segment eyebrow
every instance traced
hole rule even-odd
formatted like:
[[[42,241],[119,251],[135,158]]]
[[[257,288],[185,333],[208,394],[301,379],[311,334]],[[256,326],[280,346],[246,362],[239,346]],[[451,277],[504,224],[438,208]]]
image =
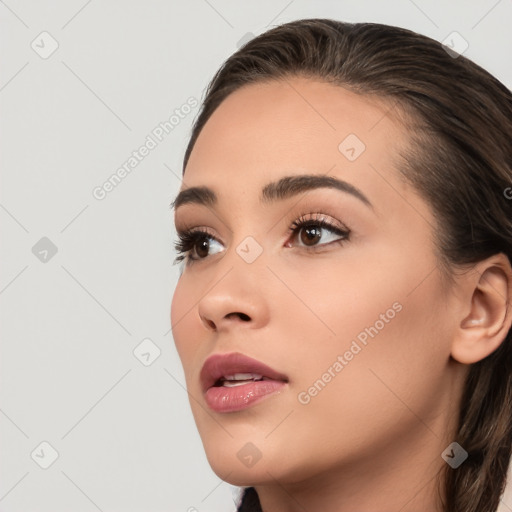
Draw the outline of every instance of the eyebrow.
[[[260,199],[261,203],[270,203],[295,196],[306,191],[322,188],[327,188],[336,189],[349,194],[357,198],[373,210],[373,205],[365,195],[355,186],[343,180],[325,175],[310,175],[304,174],[300,175],[285,176],[274,182],[269,183],[262,188]],[[196,186],[187,188],[179,192],[170,207],[175,210],[179,207],[186,204],[195,204],[207,206],[214,206],[218,200],[216,193],[210,188],[205,186]]]

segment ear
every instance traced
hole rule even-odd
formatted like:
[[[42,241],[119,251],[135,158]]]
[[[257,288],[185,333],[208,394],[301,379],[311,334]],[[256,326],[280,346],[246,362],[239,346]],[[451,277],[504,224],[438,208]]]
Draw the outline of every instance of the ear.
[[[451,356],[460,363],[471,364],[480,361],[496,350],[506,337],[511,327],[512,319],[512,309],[511,305],[512,291],[512,270],[510,262],[505,254],[500,253],[477,263],[472,272],[466,274],[462,277],[464,293],[463,300],[467,302],[462,307],[463,317],[459,325],[456,329],[452,344]]]

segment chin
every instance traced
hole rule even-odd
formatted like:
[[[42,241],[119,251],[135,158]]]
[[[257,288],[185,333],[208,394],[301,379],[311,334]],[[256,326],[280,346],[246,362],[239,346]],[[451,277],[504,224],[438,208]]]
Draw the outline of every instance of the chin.
[[[276,446],[268,443],[260,449],[250,442],[239,442],[234,438],[229,441],[207,446],[206,454],[209,464],[216,475],[221,479],[232,485],[243,487],[273,483],[277,478],[281,483],[293,484],[298,483],[310,476],[309,465],[303,460],[292,460],[289,453],[279,451]]]
[[[266,463],[261,460],[251,467],[245,467],[237,458],[235,463],[231,457],[211,457],[207,455],[208,461],[214,473],[222,480],[232,485],[241,487],[250,486],[267,483],[272,479],[267,470],[272,474],[272,470],[268,467]]]

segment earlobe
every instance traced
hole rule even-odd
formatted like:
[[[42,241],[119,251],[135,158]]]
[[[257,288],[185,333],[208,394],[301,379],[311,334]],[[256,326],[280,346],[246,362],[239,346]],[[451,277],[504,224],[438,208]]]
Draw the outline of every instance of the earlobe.
[[[483,359],[495,351],[505,339],[511,327],[512,321],[512,310],[510,302],[512,297],[512,269],[509,259],[501,252],[475,265],[474,272],[464,275],[462,279],[466,281],[463,286],[467,291],[463,298],[468,304],[463,308],[464,316],[456,330],[452,344],[451,356],[460,363],[467,364],[473,364]]]

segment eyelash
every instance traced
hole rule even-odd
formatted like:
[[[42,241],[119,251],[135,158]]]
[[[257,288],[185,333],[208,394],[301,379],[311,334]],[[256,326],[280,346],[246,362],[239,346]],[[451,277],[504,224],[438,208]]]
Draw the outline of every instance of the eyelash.
[[[327,221],[318,213],[316,218],[307,218],[303,215],[292,223],[288,230],[288,234],[295,234],[296,237],[302,228],[317,227],[324,228],[343,238],[324,244],[309,246],[304,246],[305,250],[315,251],[325,246],[335,243],[342,245],[349,241],[351,231],[348,229],[343,229],[334,225]],[[174,243],[174,250],[181,255],[175,258],[173,265],[183,260],[187,260],[187,264],[200,260],[204,260],[207,258],[194,258],[189,254],[197,242],[204,238],[211,238],[220,243],[218,239],[206,230],[200,229],[191,229],[178,233],[178,241]]]

